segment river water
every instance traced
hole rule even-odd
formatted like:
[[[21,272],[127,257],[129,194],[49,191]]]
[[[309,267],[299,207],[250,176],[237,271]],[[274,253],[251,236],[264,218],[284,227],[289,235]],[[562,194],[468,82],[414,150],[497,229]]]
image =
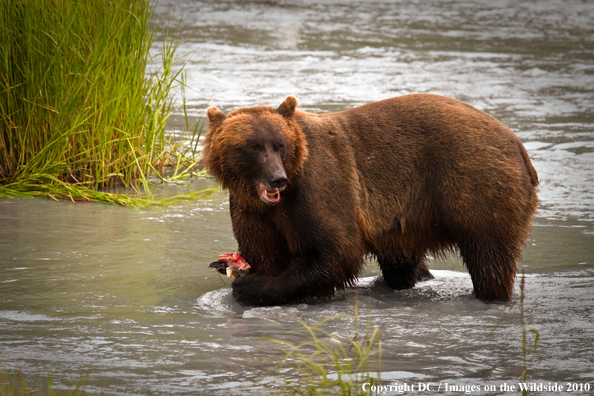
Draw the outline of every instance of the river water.
[[[350,289],[322,304],[247,309],[232,301],[229,281],[206,268],[219,254],[236,251],[228,214],[228,195],[222,190],[214,198],[157,210],[136,210],[97,204],[57,202],[49,200],[0,200],[0,368],[12,372],[20,370],[33,389],[45,386],[50,375],[56,388],[71,387],[86,369],[91,371],[85,390],[116,395],[177,395],[276,394],[285,388],[285,380],[297,377],[292,369],[279,376],[281,348],[262,337],[298,342],[303,340],[296,318],[310,325],[337,314],[352,315],[358,298],[359,322],[381,330],[381,384],[435,384],[430,390],[405,394],[458,394],[443,384],[482,387],[470,394],[510,394],[502,386],[517,386],[522,370],[522,328],[518,281],[513,304],[484,304],[474,299],[469,276],[456,257],[430,260],[436,278],[408,291],[391,291],[378,278],[377,264],[370,262],[358,287]],[[522,138],[540,178],[540,207],[519,269],[526,272],[524,312],[526,327],[540,333],[536,354],[532,357],[533,333],[528,333],[528,383],[578,387],[571,394],[594,394],[594,51],[594,6],[584,1],[396,1],[279,1],[188,1],[160,0],[155,10],[155,25],[170,17],[174,31],[185,37],[179,53],[186,53],[186,96],[190,118],[198,121],[212,103],[225,111],[258,104],[278,106],[287,95],[296,95],[301,109],[318,113],[341,110],[385,98],[417,92],[436,93],[460,99],[502,120]],[[345,344],[347,336],[355,336],[354,319],[350,316],[331,320],[322,327]],[[214,186],[210,180],[191,180],[179,185],[162,187],[162,195]],[[169,122],[172,134],[182,126],[180,113]],[[569,393],[534,391],[544,395]]]

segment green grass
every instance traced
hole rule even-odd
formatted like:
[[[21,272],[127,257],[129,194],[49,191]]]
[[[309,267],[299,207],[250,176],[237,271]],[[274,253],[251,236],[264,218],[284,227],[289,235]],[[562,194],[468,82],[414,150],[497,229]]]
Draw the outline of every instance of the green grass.
[[[527,339],[528,332],[533,333],[535,337],[533,346],[532,351],[532,356],[531,363],[532,363],[536,354],[537,345],[540,335],[538,331],[534,329],[527,329],[526,326],[525,312],[524,308],[525,288],[525,277],[523,272],[522,274],[520,286],[520,307],[522,330],[522,357],[523,367],[522,373],[520,377],[520,382],[525,384],[528,374],[528,369],[527,348],[528,344]],[[522,390],[522,396],[528,395],[528,390]]]
[[[352,331],[353,336],[328,331],[323,328],[331,321],[346,319],[344,315],[327,318],[312,326],[300,320],[294,319],[300,326],[300,331],[296,336],[304,341],[296,343],[278,339],[266,339],[280,346],[285,357],[280,364],[279,377],[283,378],[284,384],[282,390],[275,390],[275,395],[280,393],[295,395],[373,395],[369,385],[367,391],[363,391],[362,384],[376,385],[380,382],[381,362],[381,344],[379,328],[371,329],[370,318],[368,318],[364,334],[361,338],[358,331],[358,294],[355,303],[354,325]]]
[[[55,388],[53,384],[53,380],[51,376],[48,377],[46,390],[36,389],[32,389],[28,382],[24,378],[22,373],[19,369],[15,374],[11,374],[6,371],[0,373],[0,396],[81,396],[85,395],[85,385],[90,375],[90,371],[83,372],[77,382],[72,389],[66,390],[60,390]]]
[[[168,181],[192,174],[198,161],[195,148],[202,128],[188,126],[191,143],[189,149],[167,138],[164,128],[173,108],[171,92],[180,86],[183,67],[179,67],[176,55],[177,46],[170,38],[164,41],[160,57],[159,73],[148,73],[147,66],[155,65],[149,54],[153,41],[153,33],[148,24],[151,13],[149,0],[105,0],[89,1],[67,0],[0,0],[0,196],[9,197],[42,196],[97,201],[144,207],[151,199],[149,178]],[[130,186],[146,197],[137,201],[134,196],[103,192],[117,185]]]

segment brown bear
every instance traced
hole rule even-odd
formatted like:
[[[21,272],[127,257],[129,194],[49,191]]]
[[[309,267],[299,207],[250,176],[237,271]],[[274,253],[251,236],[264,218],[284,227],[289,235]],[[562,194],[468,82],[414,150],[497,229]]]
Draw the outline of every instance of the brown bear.
[[[362,269],[364,256],[371,255],[377,259],[386,283],[393,289],[411,288],[420,280],[432,278],[425,260],[426,255],[458,250],[471,276],[476,296],[483,301],[510,301],[516,273],[516,261],[520,259],[537,205],[537,175],[521,142],[510,129],[494,118],[460,101],[432,94],[413,94],[372,103],[346,111],[318,115],[296,110],[297,100],[289,95],[277,109],[265,106],[238,109],[226,115],[214,106],[208,109],[209,127],[203,152],[205,166],[230,194],[230,208],[233,231],[238,243],[239,254],[251,265],[250,273],[235,279],[232,284],[234,296],[238,302],[248,305],[275,305],[294,302],[309,302],[329,297],[353,283]],[[219,271],[227,265],[220,261]]]

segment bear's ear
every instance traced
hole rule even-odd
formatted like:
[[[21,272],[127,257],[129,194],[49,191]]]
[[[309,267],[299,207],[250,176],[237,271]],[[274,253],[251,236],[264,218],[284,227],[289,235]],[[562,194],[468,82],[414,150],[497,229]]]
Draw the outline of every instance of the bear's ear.
[[[295,97],[293,96],[287,96],[283,103],[278,107],[276,111],[281,115],[284,117],[290,117],[294,114],[296,106],[297,106],[297,101]]]
[[[210,124],[212,125],[216,125],[221,123],[226,119],[226,115],[215,106],[212,106],[208,108],[206,112],[209,119]]]

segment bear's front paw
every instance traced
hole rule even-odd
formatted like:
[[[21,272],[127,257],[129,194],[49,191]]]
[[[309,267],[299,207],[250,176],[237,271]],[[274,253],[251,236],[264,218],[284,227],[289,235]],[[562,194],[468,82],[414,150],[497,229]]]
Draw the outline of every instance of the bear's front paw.
[[[283,297],[279,295],[270,289],[271,279],[270,277],[255,275],[248,275],[235,279],[232,284],[234,298],[242,305],[255,306],[269,306],[282,304],[284,301]]]
[[[236,278],[232,283],[233,293],[234,298],[242,305],[262,305],[262,297],[260,292],[263,286],[262,277],[257,275],[248,275],[248,276]]]

